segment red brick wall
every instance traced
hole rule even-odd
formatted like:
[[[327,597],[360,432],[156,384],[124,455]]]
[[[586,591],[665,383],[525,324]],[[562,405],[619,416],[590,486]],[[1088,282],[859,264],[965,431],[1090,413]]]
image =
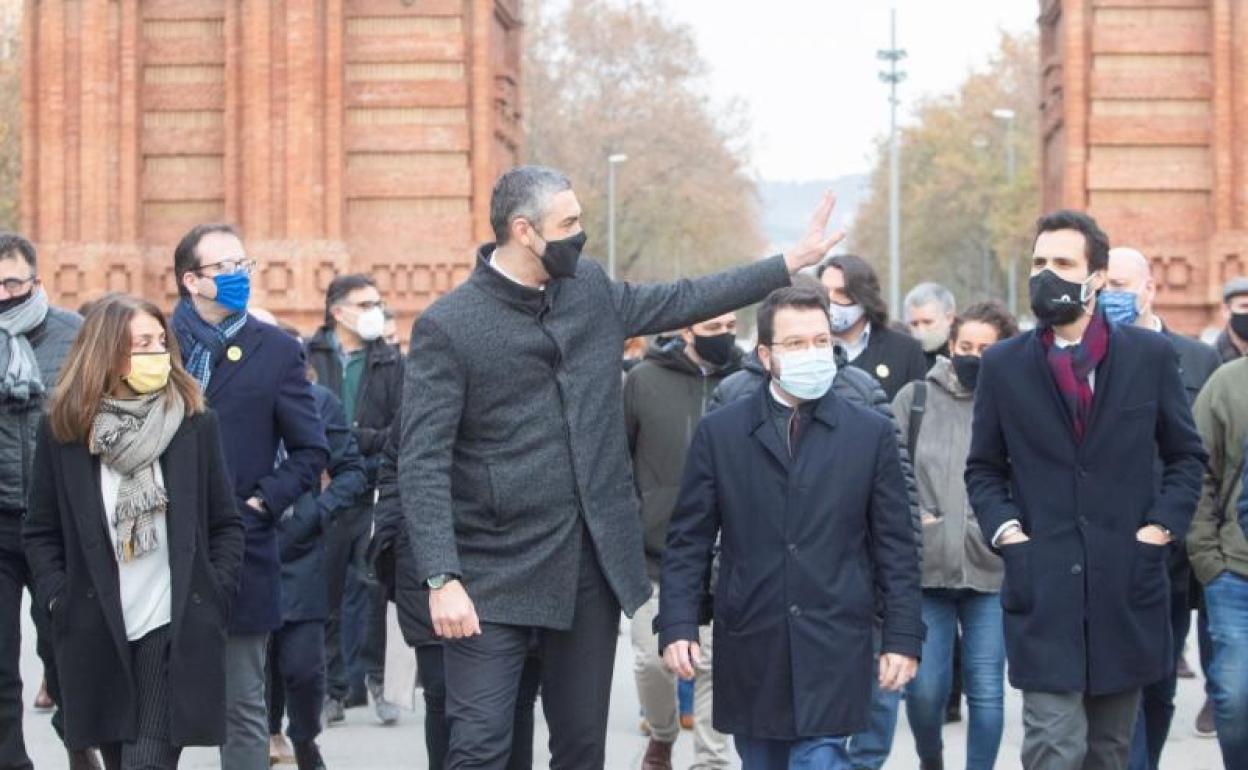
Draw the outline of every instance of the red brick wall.
[[[488,196],[495,176],[518,159],[519,0],[43,0],[27,4],[23,24],[23,226],[40,248],[41,273],[57,302],[72,307],[107,290],[136,291],[171,304],[176,293],[171,268],[173,246],[191,224],[225,219],[243,227],[247,249],[263,263],[254,283],[257,302],[309,330],[320,319],[325,285],[340,271],[374,273],[406,330],[413,316],[469,273],[474,245],[488,237]]]
[[[1160,288],[1158,304],[1168,323],[1191,333],[1216,322],[1222,282],[1242,273],[1248,243],[1247,144],[1234,138],[1248,130],[1248,96],[1241,73],[1248,72],[1248,7],[1233,0],[1040,0],[1043,78],[1045,207],[1086,207],[1108,232],[1114,244],[1136,246],[1151,258]]]

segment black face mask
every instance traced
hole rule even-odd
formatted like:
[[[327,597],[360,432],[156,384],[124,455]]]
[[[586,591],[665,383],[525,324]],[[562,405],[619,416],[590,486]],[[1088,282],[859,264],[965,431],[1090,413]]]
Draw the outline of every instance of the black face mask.
[[[33,295],[33,290],[24,294],[7,298],[0,301],[0,314],[8,311],[22,304],[30,299]]]
[[[976,389],[981,363],[981,357],[970,355],[956,355],[951,358],[952,365],[956,376],[960,384],[967,390],[973,393]]]
[[[694,349],[700,359],[713,366],[721,367],[731,362],[735,347],[736,335],[732,333],[723,333],[723,334],[707,336],[694,335]]]
[[[575,277],[581,253],[587,241],[587,234],[583,230],[575,235],[559,240],[547,241],[545,252],[540,256],[540,260],[551,279],[570,278]]]
[[[1234,333],[1238,337],[1242,340],[1248,340],[1248,313],[1237,313],[1232,315],[1229,324],[1230,328]]]
[[[1085,284],[1068,281],[1047,269],[1029,279],[1029,289],[1032,311],[1039,323],[1045,326],[1058,326],[1072,323],[1077,320],[1084,311],[1084,299],[1082,292]]]

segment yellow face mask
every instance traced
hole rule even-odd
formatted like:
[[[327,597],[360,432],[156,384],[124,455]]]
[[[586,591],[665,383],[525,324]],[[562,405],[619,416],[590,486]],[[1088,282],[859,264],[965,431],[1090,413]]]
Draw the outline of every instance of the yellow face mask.
[[[148,394],[164,388],[168,382],[171,370],[171,360],[168,352],[162,353],[137,353],[131,355],[130,371],[123,379],[132,390],[139,394]]]

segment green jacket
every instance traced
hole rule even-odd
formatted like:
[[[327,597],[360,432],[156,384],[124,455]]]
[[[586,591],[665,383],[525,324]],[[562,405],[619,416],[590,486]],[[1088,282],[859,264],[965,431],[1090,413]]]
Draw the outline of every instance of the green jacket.
[[[1200,500],[1186,540],[1189,557],[1196,575],[1203,585],[1227,570],[1248,578],[1248,542],[1236,519],[1236,502],[1240,495],[1245,442],[1248,438],[1248,357],[1225,364],[1214,373],[1200,393],[1193,407],[1194,421],[1210,456]]]
[[[658,580],[671,515],[680,486],[689,444],[718,384],[739,367],[740,354],[729,365],[715,371],[703,372],[686,354],[681,338],[658,338],[647,353],[645,360],[629,372],[624,387],[624,408],[626,428],[641,508],[646,565],[650,580]]]

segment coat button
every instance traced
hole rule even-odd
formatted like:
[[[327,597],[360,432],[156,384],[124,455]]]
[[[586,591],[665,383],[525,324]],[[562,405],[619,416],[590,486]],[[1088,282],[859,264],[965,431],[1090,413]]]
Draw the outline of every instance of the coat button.
[[[1083,568],[1081,564],[1076,564],[1071,567],[1071,575],[1079,575],[1083,573]]]
[[[197,592],[191,594],[191,599],[194,604],[201,604],[202,600],[200,596]]]
[[[1086,526],[1090,523],[1086,516],[1079,516],[1079,525]]]
[[[96,595],[94,588],[88,588],[86,592],[86,597],[89,599],[94,599]]]
[[[796,617],[801,615],[801,608],[795,604],[790,606],[789,611],[790,615]]]
[[[787,547],[789,554],[796,554],[798,549],[797,544],[789,544]]]

